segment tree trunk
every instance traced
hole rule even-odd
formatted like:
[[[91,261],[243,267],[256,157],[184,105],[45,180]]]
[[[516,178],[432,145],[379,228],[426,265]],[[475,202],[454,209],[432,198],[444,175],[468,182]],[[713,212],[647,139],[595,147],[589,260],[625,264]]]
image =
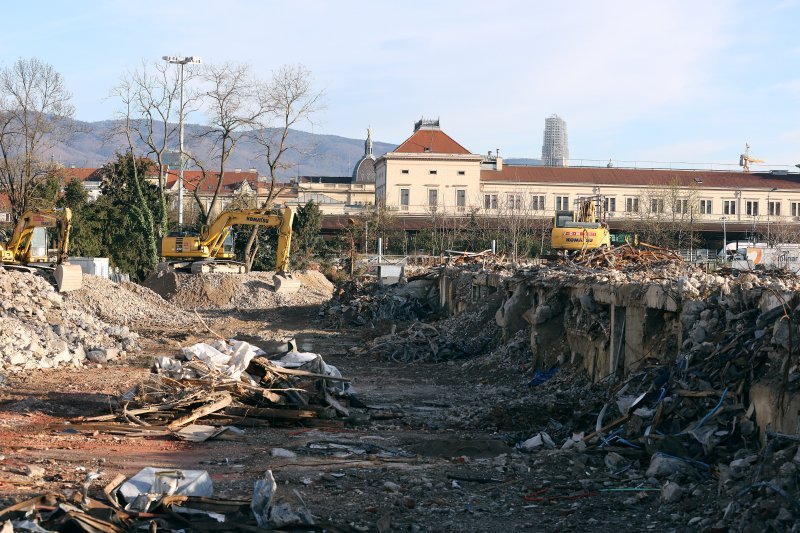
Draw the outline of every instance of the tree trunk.
[[[258,244],[257,240],[258,236],[258,227],[254,226],[248,239],[244,252],[244,259],[246,272],[251,272],[252,268],[258,248]]]

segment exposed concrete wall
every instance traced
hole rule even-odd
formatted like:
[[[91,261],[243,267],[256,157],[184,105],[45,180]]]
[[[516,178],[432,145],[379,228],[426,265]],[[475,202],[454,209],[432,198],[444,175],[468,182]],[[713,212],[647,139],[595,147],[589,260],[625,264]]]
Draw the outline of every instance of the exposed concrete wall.
[[[441,304],[449,313],[460,313],[491,293],[499,290],[506,296],[494,316],[506,339],[527,326],[531,328],[531,355],[534,368],[547,369],[557,364],[581,365],[595,383],[613,375],[620,379],[646,365],[658,364],[671,365],[682,358],[705,358],[722,349],[720,342],[733,332],[748,330],[747,336],[740,340],[742,346],[758,346],[770,354],[770,368],[778,367],[792,349],[792,338],[797,346],[794,351],[800,354],[800,330],[785,319],[776,319],[781,313],[781,304],[791,300],[794,294],[774,285],[766,287],[745,275],[732,281],[709,275],[709,286],[698,289],[696,280],[678,279],[672,282],[661,280],[645,283],[595,283],[585,281],[576,276],[567,281],[546,276],[524,275],[513,277],[454,268],[446,270],[440,280]],[[750,396],[761,431],[769,425],[773,431],[792,433],[800,432],[800,395],[787,392],[782,408],[779,404],[780,379],[760,380],[751,387]],[[748,357],[746,348],[740,357]]]

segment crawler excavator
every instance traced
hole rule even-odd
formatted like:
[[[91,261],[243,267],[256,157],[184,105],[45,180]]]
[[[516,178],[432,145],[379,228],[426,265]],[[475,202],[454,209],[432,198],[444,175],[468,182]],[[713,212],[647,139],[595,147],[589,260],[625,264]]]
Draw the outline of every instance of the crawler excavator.
[[[574,210],[559,210],[555,213],[553,227],[551,233],[551,248],[555,250],[576,251],[584,251],[593,250],[604,246],[610,248],[610,233],[602,212],[605,207],[605,197],[597,195],[588,197],[583,197],[576,200]],[[597,211],[601,211],[599,217]]]
[[[161,256],[168,265],[177,270],[189,270],[193,273],[214,272],[244,272],[244,266],[233,261],[234,257],[231,231],[232,225],[248,225],[278,228],[278,241],[276,265],[276,274],[273,278],[276,293],[292,293],[297,291],[301,284],[288,273],[288,265],[292,231],[293,211],[287,206],[280,215],[274,214],[267,210],[261,209],[229,210],[222,212],[210,226],[204,226],[200,232],[181,232],[171,233],[162,239],[161,248]]]
[[[80,265],[72,265],[68,263],[69,238],[72,226],[72,214],[69,208],[46,210],[30,210],[23,213],[15,227],[9,240],[5,242],[0,239],[0,263],[3,267],[21,270],[44,269],[53,273],[59,293],[79,289],[82,285],[82,271]],[[57,256],[54,264],[48,256],[48,232],[49,228],[55,228],[57,235]]]

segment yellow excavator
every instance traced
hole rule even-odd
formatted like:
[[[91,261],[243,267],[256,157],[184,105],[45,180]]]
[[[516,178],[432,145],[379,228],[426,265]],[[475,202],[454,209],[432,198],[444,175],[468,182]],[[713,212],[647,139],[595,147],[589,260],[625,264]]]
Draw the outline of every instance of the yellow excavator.
[[[292,233],[293,211],[287,206],[280,215],[274,214],[268,210],[260,209],[228,210],[221,213],[210,226],[204,226],[200,232],[180,232],[170,233],[161,240],[161,257],[173,268],[179,270],[189,270],[193,273],[218,272],[244,273],[244,266],[234,261],[233,241],[231,231],[232,225],[248,225],[278,228],[278,243],[276,265],[276,274],[273,278],[276,292],[289,293],[297,291],[301,284],[289,274],[289,256]]]
[[[610,232],[602,214],[605,208],[605,198],[600,195],[578,198],[574,210],[556,210],[553,226],[551,233],[551,249],[555,250],[578,251],[585,251],[597,249],[603,246],[610,247]],[[599,210],[602,215],[597,216]]]
[[[5,267],[24,270],[35,268],[51,270],[54,276],[59,293],[79,289],[82,285],[82,271],[80,265],[71,265],[68,261],[69,238],[72,226],[72,214],[69,208],[47,210],[30,210],[23,213],[15,227],[9,240],[4,242],[0,239],[0,262]],[[50,259],[48,252],[48,230],[52,228],[56,228],[57,238],[57,256],[54,264]]]

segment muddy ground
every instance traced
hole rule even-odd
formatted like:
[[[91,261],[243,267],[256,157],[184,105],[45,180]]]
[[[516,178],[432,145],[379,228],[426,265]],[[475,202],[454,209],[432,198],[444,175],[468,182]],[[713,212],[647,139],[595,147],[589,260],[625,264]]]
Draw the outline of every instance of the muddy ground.
[[[145,466],[207,470],[215,482],[216,496],[250,498],[254,481],[267,469],[273,470],[281,494],[297,493],[316,518],[363,531],[375,531],[389,523],[392,531],[454,531],[613,530],[625,531],[694,529],[713,524],[714,517],[706,518],[702,503],[714,484],[698,482],[679,506],[660,503],[660,488],[635,468],[629,473],[611,473],[604,460],[609,449],[576,453],[550,451],[523,453],[513,446],[543,428],[559,438],[570,433],[565,424],[592,426],[596,411],[574,393],[577,377],[552,380],[540,388],[529,388],[526,357],[500,359],[486,355],[469,361],[407,365],[354,356],[347,352],[379,332],[371,329],[325,329],[318,321],[318,307],[310,306],[260,312],[215,311],[203,313],[210,328],[225,336],[252,340],[295,335],[304,350],[317,352],[351,378],[361,400],[373,409],[357,409],[344,428],[248,428],[240,438],[194,444],[167,438],[133,438],[71,429],[70,418],[108,413],[111,399],[146,376],[153,355],[174,355],[179,346],[209,339],[210,333],[170,329],[144,330],[143,352],[118,364],[69,370],[38,371],[9,377],[0,390],[0,507],[47,492],[66,492],[82,484],[88,472],[101,472],[91,489],[98,491],[119,472],[129,477]],[[648,459],[627,448],[619,453],[646,469]],[[44,479],[33,479],[26,474],[29,464],[45,467]],[[297,454],[294,458],[273,457],[272,448],[285,448]]]

